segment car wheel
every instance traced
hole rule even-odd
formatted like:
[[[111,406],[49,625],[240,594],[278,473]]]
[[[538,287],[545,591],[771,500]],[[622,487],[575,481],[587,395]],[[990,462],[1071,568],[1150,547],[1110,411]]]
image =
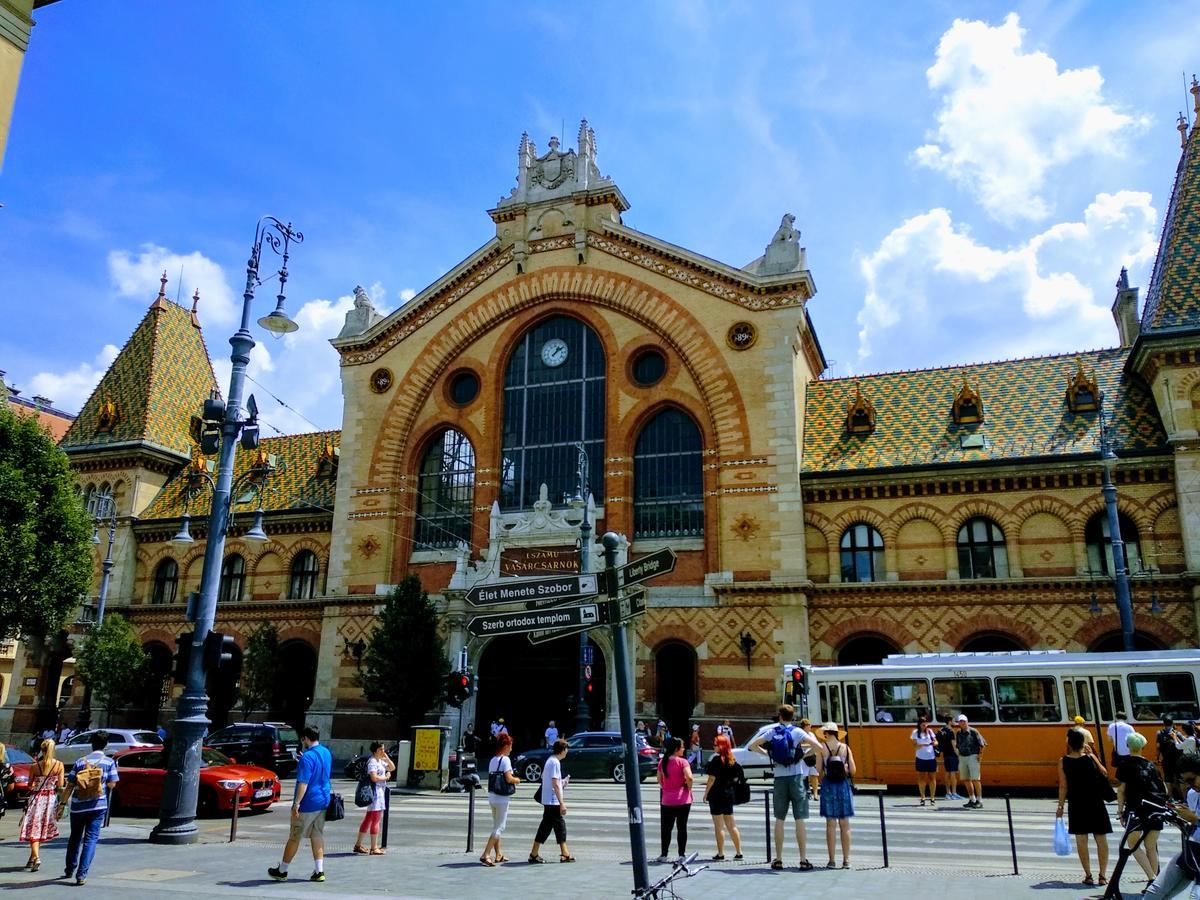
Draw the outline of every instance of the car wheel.
[[[611,776],[614,782],[620,784],[625,784],[625,766],[624,762],[619,762],[614,764],[611,770]]]
[[[524,775],[526,781],[536,783],[541,781],[542,775],[542,765],[535,761],[529,761],[524,767]]]
[[[215,792],[211,790],[203,790],[200,794],[198,804],[198,813],[201,815],[212,816],[217,814],[218,810],[217,798]]]

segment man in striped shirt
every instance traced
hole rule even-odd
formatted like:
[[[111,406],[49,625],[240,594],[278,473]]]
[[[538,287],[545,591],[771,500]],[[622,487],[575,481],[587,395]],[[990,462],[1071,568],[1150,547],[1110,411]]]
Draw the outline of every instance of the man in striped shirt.
[[[67,849],[64,877],[68,879],[74,877],[77,885],[85,884],[97,847],[102,824],[108,809],[109,791],[119,778],[115,761],[103,752],[108,743],[108,734],[104,731],[96,731],[91,738],[92,752],[78,759],[66,777],[66,791],[59,805],[59,816],[70,798],[70,834]],[[98,775],[99,781],[97,792],[95,783]]]

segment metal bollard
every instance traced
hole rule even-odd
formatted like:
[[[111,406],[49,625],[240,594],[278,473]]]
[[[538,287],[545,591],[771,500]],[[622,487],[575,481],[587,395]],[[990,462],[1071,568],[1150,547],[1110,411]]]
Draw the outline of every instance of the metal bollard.
[[[466,853],[473,852],[474,825],[475,813],[475,790],[474,785],[468,783],[467,787],[468,793],[468,823]]]
[[[388,829],[390,813],[390,804],[391,786],[385,780],[384,785],[384,790],[385,804],[382,817],[381,834],[381,847],[386,849],[388,844]]]
[[[764,791],[763,795],[764,803],[764,820],[766,844],[766,850],[767,862],[770,863],[773,859],[771,817],[771,797],[772,795],[770,791]]]
[[[1019,875],[1019,871],[1011,806],[1011,796],[1006,794],[1005,799],[1009,834],[1013,865],[1013,875]]]
[[[237,830],[240,800],[241,785],[235,788],[232,803],[232,812],[229,842],[235,842],[237,835]]]
[[[879,810],[881,833],[881,838],[883,861],[883,868],[889,867],[889,857],[886,830],[885,810],[884,801],[884,795],[882,791],[877,794],[879,805]]]
[[[111,795],[111,791],[106,785],[105,790],[105,795],[106,803],[105,812],[102,823],[102,828],[107,828],[110,822],[112,806]]]

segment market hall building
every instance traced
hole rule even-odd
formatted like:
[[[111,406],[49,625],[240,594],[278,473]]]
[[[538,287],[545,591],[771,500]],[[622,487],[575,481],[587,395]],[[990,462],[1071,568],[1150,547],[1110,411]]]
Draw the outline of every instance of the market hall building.
[[[594,134],[584,122],[575,149],[519,143],[516,187],[489,211],[496,236],[397,311],[381,317],[361,290],[337,337],[345,404],[342,430],[264,439],[257,454],[239,451],[238,476],[268,478],[264,544],[245,540],[251,508],[239,506],[223,564],[217,626],[244,644],[261,621],[276,623],[286,668],[267,716],[316,721],[344,749],[391,731],[363,697],[355,679],[384,594],[414,573],[438,604],[451,660],[464,644],[480,685],[465,714],[480,725],[500,715],[527,745],[551,717],[569,724],[578,683],[578,637],[532,645],[524,636],[469,637],[466,589],[509,577],[575,571],[583,516],[591,523],[590,569],[602,565],[601,534],[622,534],[621,561],[670,547],[679,558],[674,572],[647,583],[649,609],[634,627],[636,714],[682,728],[690,721],[764,721],[778,697],[784,663],[872,662],[891,652],[1008,649],[1108,650],[1120,645],[1098,441],[1101,398],[1115,452],[1121,528],[1129,552],[1138,642],[1147,648],[1197,645],[1196,571],[1200,571],[1200,295],[1200,139],[1188,132],[1145,303],[1122,275],[1114,300],[1114,346],[1108,350],[838,379],[825,379],[826,361],[806,309],[817,289],[791,215],[764,225],[764,254],[739,269],[624,225],[628,201],[598,164]],[[120,715],[137,724],[171,720],[170,655],[184,624],[183,599],[198,587],[206,494],[191,503],[191,546],[176,545],[189,491],[213,465],[199,454],[192,418],[216,384],[195,313],[166,300],[163,290],[63,439],[88,499],[106,490],[115,495],[121,524],[108,609],[127,615],[142,634],[156,669],[140,702]],[[53,710],[71,666],[69,640],[16,650],[0,731],[26,732]],[[593,724],[614,726],[612,656],[606,629],[593,630]],[[213,727],[237,719],[235,670],[211,683]],[[82,689],[76,683],[65,701],[70,722]]]

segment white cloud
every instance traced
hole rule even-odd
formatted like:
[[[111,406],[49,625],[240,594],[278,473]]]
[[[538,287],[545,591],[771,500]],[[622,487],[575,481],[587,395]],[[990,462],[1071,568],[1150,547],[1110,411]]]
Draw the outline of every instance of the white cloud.
[[[410,301],[416,296],[417,292],[414,288],[406,288],[401,290],[400,290],[398,295],[402,305]]]
[[[1116,336],[1109,309],[1118,266],[1146,269],[1155,255],[1157,215],[1148,193],[1125,191],[1098,194],[1079,221],[1057,224],[1009,248],[992,248],[977,240],[942,207],[908,219],[886,236],[875,251],[859,261],[867,287],[864,305],[859,313],[859,369],[869,360],[871,370],[906,367],[916,358],[931,363],[1001,358],[1115,344]]]
[[[204,324],[225,325],[234,323],[239,319],[240,307],[220,265],[196,251],[183,255],[152,243],[142,244],[136,255],[126,250],[112,250],[108,256],[109,272],[118,294],[149,304],[159,289],[161,274],[165,270],[169,280],[167,293],[173,300],[177,295],[182,304],[189,305],[193,292],[200,289],[199,315]],[[182,269],[182,284],[178,283]]]
[[[1125,138],[1146,126],[1148,119],[1120,111],[1102,95],[1103,79],[1097,67],[1059,71],[1056,60],[1042,51],[1025,52],[1022,45],[1025,34],[1016,13],[1010,13],[997,28],[980,21],[956,20],[939,42],[936,61],[926,72],[930,88],[944,97],[929,143],[913,151],[916,162],[948,175],[972,192],[990,215],[1004,222],[1042,219],[1050,214],[1050,205],[1042,195],[1049,171],[1090,155],[1121,155]]]
[[[119,348],[112,344],[106,344],[93,361],[82,363],[74,369],[63,373],[45,372],[36,373],[30,380],[30,390],[27,397],[40,396],[49,398],[56,408],[75,413],[81,408],[118,354]]]

